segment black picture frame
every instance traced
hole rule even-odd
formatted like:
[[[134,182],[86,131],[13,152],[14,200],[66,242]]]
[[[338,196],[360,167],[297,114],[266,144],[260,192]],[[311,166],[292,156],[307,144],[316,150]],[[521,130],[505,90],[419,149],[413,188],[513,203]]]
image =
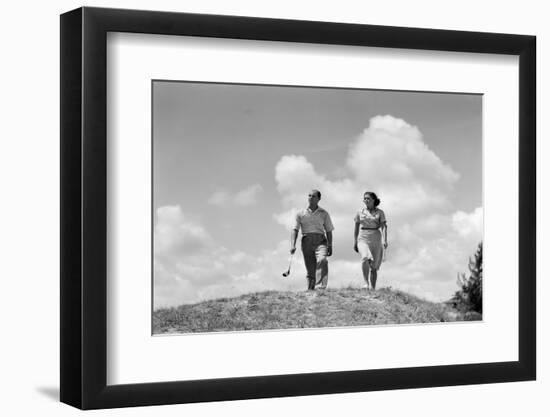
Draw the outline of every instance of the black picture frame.
[[[536,40],[533,36],[441,30],[197,14],[94,8],[83,7],[61,15],[61,231],[61,330],[60,373],[61,401],[82,409],[90,409],[337,393],[534,380],[536,376],[536,74]],[[519,334],[519,361],[490,363],[246,377],[108,386],[106,382],[107,368],[107,180],[106,41],[108,32],[120,32],[328,44],[515,55],[519,57],[519,218]]]

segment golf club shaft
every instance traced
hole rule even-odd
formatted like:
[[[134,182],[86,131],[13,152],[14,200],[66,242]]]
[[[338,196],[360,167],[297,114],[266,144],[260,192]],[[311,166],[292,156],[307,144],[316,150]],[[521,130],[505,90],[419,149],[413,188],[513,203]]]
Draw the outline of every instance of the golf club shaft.
[[[288,276],[290,274],[292,262],[293,256],[293,254],[291,254],[289,261],[289,265],[288,270],[284,273],[283,274],[284,276]]]

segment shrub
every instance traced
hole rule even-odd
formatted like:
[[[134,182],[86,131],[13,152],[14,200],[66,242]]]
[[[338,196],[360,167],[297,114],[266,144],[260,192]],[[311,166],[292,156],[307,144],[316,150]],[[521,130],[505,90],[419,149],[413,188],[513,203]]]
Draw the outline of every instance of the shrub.
[[[473,260],[470,257],[468,267],[471,275],[467,278],[465,273],[458,274],[457,283],[460,288],[460,290],[455,293],[454,299],[464,305],[470,310],[480,313],[482,313],[482,295],[483,259],[483,246],[481,241],[479,244]]]

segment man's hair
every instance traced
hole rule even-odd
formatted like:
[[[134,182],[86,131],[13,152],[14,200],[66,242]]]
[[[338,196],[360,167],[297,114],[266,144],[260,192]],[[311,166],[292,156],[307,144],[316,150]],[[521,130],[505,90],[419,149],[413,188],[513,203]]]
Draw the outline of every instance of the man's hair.
[[[320,201],[321,197],[321,192],[319,190],[315,189],[313,189],[312,192],[316,193]]]

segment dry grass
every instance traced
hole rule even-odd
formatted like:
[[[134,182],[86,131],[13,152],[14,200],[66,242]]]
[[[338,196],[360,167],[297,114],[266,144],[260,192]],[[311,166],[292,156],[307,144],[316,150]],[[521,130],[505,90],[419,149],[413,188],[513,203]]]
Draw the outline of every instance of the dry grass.
[[[234,298],[224,298],[191,305],[184,305],[174,308],[156,310],[153,315],[153,334],[279,329],[333,327],[412,323],[427,323],[472,320],[481,320],[481,315],[474,316],[459,311],[446,304],[429,302],[401,291],[383,288],[373,292],[350,287],[343,289],[330,289],[312,292],[281,292],[271,291],[244,295]]]

